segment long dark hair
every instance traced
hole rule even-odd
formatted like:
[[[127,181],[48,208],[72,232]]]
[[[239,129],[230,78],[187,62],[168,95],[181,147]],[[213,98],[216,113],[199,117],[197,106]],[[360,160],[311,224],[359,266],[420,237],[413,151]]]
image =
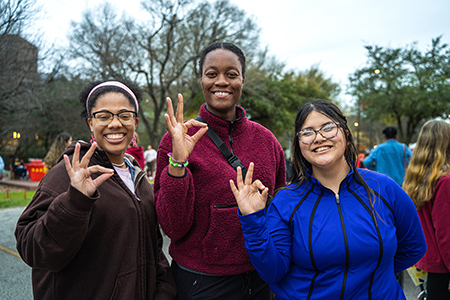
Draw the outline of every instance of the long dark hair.
[[[315,111],[329,118],[335,122],[338,123],[343,132],[346,139],[346,146],[344,156],[347,163],[353,171],[356,181],[364,187],[370,200],[373,192],[359,173],[356,167],[358,153],[357,152],[351,132],[348,127],[347,120],[340,109],[336,105],[329,101],[323,100],[314,100],[307,103],[300,108],[295,120],[295,131],[293,136],[291,153],[293,153],[292,158],[292,166],[290,182],[298,185],[294,188],[300,187],[305,180],[307,181],[310,179],[310,175],[308,171],[311,167],[311,163],[306,160],[301,151],[298,138],[296,133],[300,131],[306,119],[310,114],[311,112]],[[371,202],[373,208],[372,200]]]

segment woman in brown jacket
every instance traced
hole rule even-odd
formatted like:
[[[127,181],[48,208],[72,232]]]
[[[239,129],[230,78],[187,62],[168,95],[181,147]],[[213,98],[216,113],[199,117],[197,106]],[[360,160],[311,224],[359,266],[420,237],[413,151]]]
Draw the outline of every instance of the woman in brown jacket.
[[[152,188],[136,160],[125,152],[139,121],[137,117],[140,90],[132,85],[116,81],[92,83],[79,95],[83,108],[83,114],[92,132],[92,145],[81,141],[73,142],[67,149],[62,160],[46,174],[42,180],[34,197],[19,219],[16,230],[17,248],[24,261],[32,267],[33,292],[35,299],[175,299],[176,290],[168,263],[162,251],[162,240],[155,214]]]

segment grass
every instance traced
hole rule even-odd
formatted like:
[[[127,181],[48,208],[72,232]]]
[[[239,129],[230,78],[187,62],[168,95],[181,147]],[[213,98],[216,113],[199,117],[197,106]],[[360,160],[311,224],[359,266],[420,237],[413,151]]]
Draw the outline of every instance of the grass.
[[[12,207],[17,206],[25,206],[29,204],[36,191],[27,191],[23,190],[25,191],[17,191],[6,193],[0,193],[0,208]]]

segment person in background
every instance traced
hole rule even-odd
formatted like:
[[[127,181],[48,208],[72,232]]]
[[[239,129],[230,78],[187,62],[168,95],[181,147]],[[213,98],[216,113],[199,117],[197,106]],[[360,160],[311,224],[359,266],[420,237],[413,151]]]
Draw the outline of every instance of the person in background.
[[[297,114],[293,139],[293,164],[291,184],[280,190],[266,209],[268,189],[264,181],[252,176],[258,165],[251,163],[244,183],[239,168],[237,174],[237,188],[231,179],[230,185],[239,207],[239,216],[244,234],[245,244],[253,264],[263,280],[270,283],[277,300],[306,299],[407,299],[394,274],[413,265],[423,256],[426,250],[425,240],[413,202],[403,189],[388,176],[368,170],[356,168],[357,151],[345,117],[337,106],[326,100],[315,100],[304,105]]]
[[[49,150],[44,158],[44,162],[48,169],[51,169],[59,160],[61,158],[64,151],[72,141],[72,138],[70,134],[66,132],[61,132],[63,133],[58,134],[51,146]]]
[[[411,158],[412,154],[411,150],[404,144],[397,141],[397,129],[394,127],[386,127],[382,132],[385,136],[386,142],[375,147],[363,161],[363,165],[367,168],[389,176],[402,187],[405,172]]]
[[[156,165],[157,152],[155,149],[154,150],[150,144],[149,146],[148,144],[147,149],[144,153],[144,157],[146,162],[147,172],[147,176],[149,179],[153,179],[155,175]]]
[[[143,147],[139,145],[139,137],[137,133],[135,131],[134,136],[125,152],[126,153],[131,155],[137,160],[139,164],[141,169],[144,170],[145,164],[144,154]]]
[[[35,195],[18,220],[15,232],[18,253],[31,268],[34,298],[42,300],[118,299],[137,300],[167,300],[176,298],[176,289],[168,262],[162,251],[162,238],[157,221],[153,200],[153,190],[136,160],[125,152],[134,135],[139,120],[137,116],[142,92],[135,84],[116,81],[90,83],[78,96],[82,106],[82,117],[86,119],[92,134],[91,144],[82,141],[74,142],[64,151],[64,159],[51,168],[41,181]]]
[[[3,175],[5,172],[5,164],[3,159],[0,155],[0,179],[3,179]]]
[[[450,125],[444,121],[433,120],[425,123],[421,129],[412,157],[411,162],[408,167],[403,185],[404,190],[408,193],[416,205],[427,243],[427,251],[424,257],[416,264],[417,268],[428,272],[427,287],[427,300],[450,300],[450,176]]]
[[[208,128],[214,130],[230,151],[247,167],[253,159],[261,166],[253,172],[255,177],[265,182],[271,194],[277,189],[285,185],[285,162],[282,148],[277,140],[269,130],[247,118],[245,110],[237,104],[240,99],[245,79],[245,57],[241,49],[230,43],[215,43],[206,47],[200,54],[199,68],[201,75],[200,82],[206,103],[200,106],[199,116],[208,124],[193,119],[183,122],[183,97],[179,93],[176,114],[174,112],[171,99],[167,99],[168,107],[165,120],[168,131],[162,138],[157,154],[157,167],[154,187],[158,219],[164,232],[171,240],[169,251],[172,258],[172,269],[178,289],[177,299],[211,299],[220,300],[241,299],[245,300],[254,299],[262,300],[271,299],[272,295],[267,284],[259,276],[251,263],[244,245],[244,241],[237,214],[237,206],[227,180],[236,177],[236,171],[206,133]]]
[[[25,166],[24,165],[23,160],[21,160],[18,156],[14,156],[12,163],[12,170],[16,178],[17,178],[20,180],[26,180],[28,173],[28,172]]]

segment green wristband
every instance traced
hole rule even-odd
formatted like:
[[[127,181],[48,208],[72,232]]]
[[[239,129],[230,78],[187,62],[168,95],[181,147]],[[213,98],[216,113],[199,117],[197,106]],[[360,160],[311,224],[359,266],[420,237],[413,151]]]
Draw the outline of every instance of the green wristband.
[[[187,161],[186,162],[181,164],[182,163],[177,163],[172,161],[172,157],[170,155],[169,158],[169,164],[175,167],[181,167],[179,168],[188,167],[186,166],[190,163]]]

